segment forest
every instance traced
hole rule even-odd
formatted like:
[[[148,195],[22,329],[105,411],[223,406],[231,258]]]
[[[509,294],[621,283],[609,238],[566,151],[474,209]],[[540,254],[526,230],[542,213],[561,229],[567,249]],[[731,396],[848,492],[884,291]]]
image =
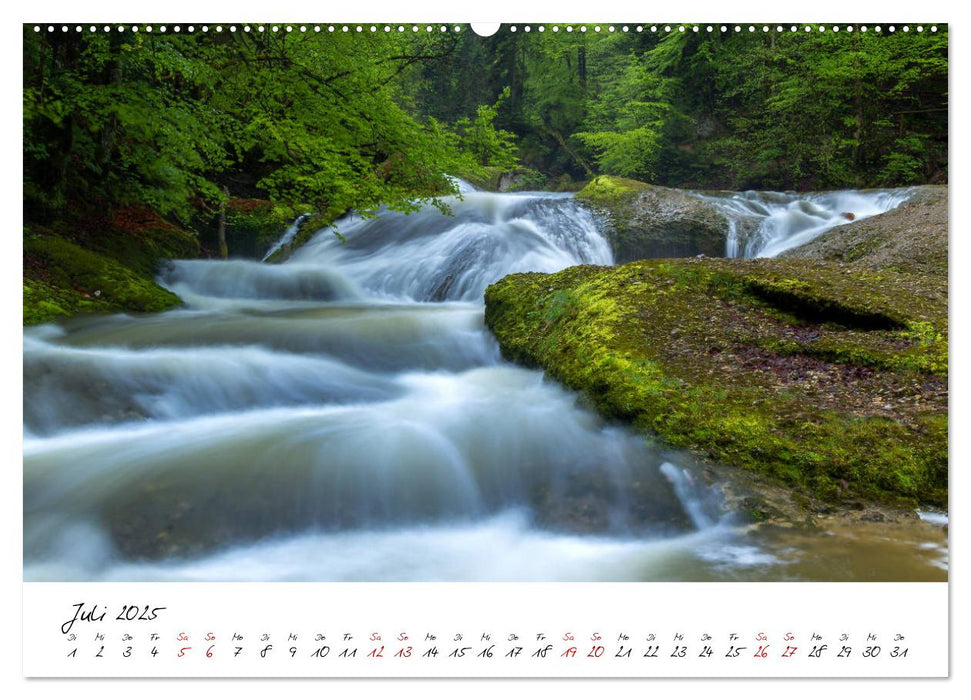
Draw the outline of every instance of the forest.
[[[25,580],[468,581],[942,581],[948,576],[948,31],[944,25],[755,27],[558,25],[504,27],[486,39],[465,26],[193,25],[23,27],[23,487]]]
[[[40,31],[24,26],[24,200],[26,225],[43,225],[138,205],[190,230],[211,223],[228,200],[246,198],[309,206],[331,220],[349,210],[369,211],[382,204],[407,211],[453,191],[446,173],[479,178],[498,172],[520,170],[519,182],[534,189],[573,189],[595,174],[620,175],[663,185],[702,189],[812,190],[947,182],[947,32],[806,31],[706,32],[607,31],[607,27],[560,26],[479,37],[466,27],[417,31],[364,27],[362,31],[252,25],[189,31]]]

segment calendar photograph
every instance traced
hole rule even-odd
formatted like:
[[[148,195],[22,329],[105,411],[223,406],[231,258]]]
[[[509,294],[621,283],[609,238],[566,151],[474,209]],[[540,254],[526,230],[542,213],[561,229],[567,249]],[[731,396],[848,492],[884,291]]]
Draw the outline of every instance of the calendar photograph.
[[[948,27],[942,24],[503,24],[479,33],[466,24],[186,24],[23,24],[23,578],[25,582],[468,582],[946,582],[948,578]]]

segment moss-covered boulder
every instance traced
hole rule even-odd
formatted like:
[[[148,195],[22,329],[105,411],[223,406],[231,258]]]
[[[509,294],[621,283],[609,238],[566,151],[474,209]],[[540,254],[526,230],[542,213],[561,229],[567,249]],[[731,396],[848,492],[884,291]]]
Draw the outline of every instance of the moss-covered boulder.
[[[641,261],[615,268],[580,266],[554,274],[525,273],[508,276],[486,290],[486,322],[509,360],[543,368],[553,377],[584,393],[605,416],[626,421],[670,446],[687,449],[712,462],[742,468],[788,485],[807,505],[867,500],[903,505],[947,503],[947,347],[948,328],[946,280],[939,277],[884,272],[802,260],[724,260],[690,259]]]
[[[836,227],[803,246],[785,252],[781,256],[848,262],[876,269],[887,269],[918,273],[948,275],[948,195],[946,186],[929,185],[914,188],[907,202],[885,213]]]
[[[155,283],[154,278],[159,264],[166,259],[199,257],[199,245],[196,236],[165,221],[146,209],[132,206],[99,221],[65,222],[53,227],[32,226],[25,228],[23,242],[23,320],[25,325],[47,322],[81,313],[105,313],[121,311],[149,312],[165,310],[180,304],[179,298]]]
[[[729,223],[723,213],[711,203],[701,198],[680,190],[656,186],[633,180],[609,176],[598,176],[592,180],[576,195],[578,200],[588,205],[606,219],[605,234],[612,247],[616,261],[621,264],[635,260],[667,257],[724,256]]]

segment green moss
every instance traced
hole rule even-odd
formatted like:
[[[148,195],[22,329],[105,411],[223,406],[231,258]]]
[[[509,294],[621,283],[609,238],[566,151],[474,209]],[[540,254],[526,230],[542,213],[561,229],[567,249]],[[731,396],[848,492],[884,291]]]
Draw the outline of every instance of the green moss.
[[[29,325],[54,320],[80,313],[104,313],[123,310],[148,312],[164,310],[180,304],[179,298],[159,286],[137,267],[127,267],[116,260],[101,253],[85,249],[61,237],[35,235],[24,238],[24,255],[30,262],[35,276],[31,277],[25,272],[23,288],[24,324]]]
[[[601,175],[594,178],[576,195],[578,199],[585,201],[593,205],[607,208],[611,208],[628,203],[637,194],[651,187],[645,183],[630,179],[612,176]]]
[[[509,359],[545,368],[553,377],[585,392],[595,407],[607,416],[624,419],[670,445],[694,451],[705,457],[779,479],[814,500],[853,498],[944,504],[947,496],[947,303],[938,278],[865,271],[803,261],[664,260],[635,262],[618,268],[576,267],[553,275],[513,274],[486,290],[486,321]]]

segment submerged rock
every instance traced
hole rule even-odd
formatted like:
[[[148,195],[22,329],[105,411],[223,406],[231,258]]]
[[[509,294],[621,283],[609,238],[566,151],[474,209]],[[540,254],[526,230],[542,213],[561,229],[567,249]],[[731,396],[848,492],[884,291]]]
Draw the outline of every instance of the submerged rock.
[[[579,266],[554,274],[512,274],[487,289],[485,318],[507,359],[544,368],[551,376],[585,393],[603,415],[624,420],[676,448],[687,448],[714,462],[740,467],[785,484],[803,497],[805,503],[843,503],[858,499],[888,503],[947,503],[947,384],[948,330],[946,277],[873,271],[852,266],[801,260],[730,260],[688,259],[640,261],[614,268]]]
[[[651,185],[633,180],[609,176],[598,176],[577,194],[577,199],[585,203],[603,216],[606,222],[605,233],[619,264],[635,260],[666,257],[689,257],[701,254],[712,257],[724,257],[729,224],[724,214],[712,203],[681,190]]]

